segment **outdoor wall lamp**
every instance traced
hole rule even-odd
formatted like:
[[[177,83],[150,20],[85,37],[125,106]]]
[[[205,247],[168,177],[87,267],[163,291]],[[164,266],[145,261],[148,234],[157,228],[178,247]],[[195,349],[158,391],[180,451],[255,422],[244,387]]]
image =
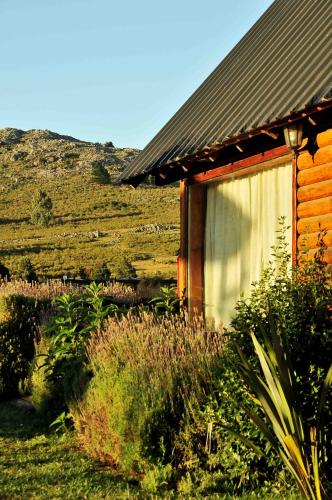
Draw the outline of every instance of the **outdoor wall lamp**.
[[[303,127],[303,123],[299,121],[295,121],[297,122],[290,123],[284,127],[284,136],[286,145],[296,153],[296,152],[299,148],[301,146],[302,140]]]

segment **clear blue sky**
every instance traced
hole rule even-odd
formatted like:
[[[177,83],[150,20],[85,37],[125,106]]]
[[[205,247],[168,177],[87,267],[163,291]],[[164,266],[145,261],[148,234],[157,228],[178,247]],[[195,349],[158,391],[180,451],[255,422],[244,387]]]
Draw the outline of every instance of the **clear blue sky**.
[[[24,129],[45,128],[82,139],[103,142],[111,139],[118,147],[129,146],[142,148],[158,131],[215,67],[272,2],[271,0],[48,0],[0,0],[0,36],[1,58],[0,99],[0,128],[9,126]]]

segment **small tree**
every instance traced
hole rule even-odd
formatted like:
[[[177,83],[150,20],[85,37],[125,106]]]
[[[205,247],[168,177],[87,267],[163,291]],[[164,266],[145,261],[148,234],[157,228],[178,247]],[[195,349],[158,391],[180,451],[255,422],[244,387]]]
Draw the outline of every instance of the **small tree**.
[[[77,276],[78,278],[84,280],[85,280],[89,279],[89,275],[87,269],[83,267],[81,267],[78,269]]]
[[[1,263],[0,264],[0,279],[6,280],[10,280],[10,272],[8,268],[6,266]]]
[[[53,218],[52,207],[53,209],[53,204],[51,199],[45,191],[38,190],[35,194],[32,200],[32,204],[31,221],[32,223],[37,225],[48,226]]]
[[[91,166],[92,167],[91,176],[91,180],[96,183],[99,184],[108,184],[111,182],[111,178],[109,173],[101,161],[94,161]]]
[[[92,275],[92,279],[96,281],[102,281],[104,282],[109,281],[111,274],[105,262],[103,262],[100,266],[96,267]]]
[[[119,257],[112,262],[112,274],[118,278],[136,278],[137,276],[136,270],[135,268],[129,260],[125,256],[121,255]]]
[[[18,263],[18,264],[14,272],[15,277],[16,279],[20,279],[26,281],[30,283],[34,281],[38,281],[38,278],[33,264],[29,258],[25,257],[23,257]]]

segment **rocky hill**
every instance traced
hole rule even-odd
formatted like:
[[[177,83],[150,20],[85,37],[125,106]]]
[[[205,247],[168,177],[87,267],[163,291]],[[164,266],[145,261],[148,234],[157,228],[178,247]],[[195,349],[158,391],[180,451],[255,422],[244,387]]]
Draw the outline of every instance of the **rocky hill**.
[[[0,131],[0,261],[12,271],[18,266],[22,258],[29,258],[35,267],[40,280],[65,275],[73,277],[80,275],[82,267],[90,276],[98,266],[106,263],[113,276],[126,275],[127,263],[134,267],[138,276],[153,276],[160,274],[165,277],[176,277],[176,256],[179,246],[179,203],[177,186],[158,188],[147,183],[134,190],[129,186],[112,183],[98,184],[92,173],[97,162],[105,166],[114,180],[118,174],[140,151],[133,148],[116,149],[110,141],[103,144],[87,142],[46,130],[34,130],[24,131],[13,128],[6,128]],[[53,218],[48,227],[36,225],[31,218],[33,197],[40,188],[46,192],[53,202]]]
[[[87,173],[96,162],[103,164],[108,170],[113,178],[140,152],[137,148],[116,148],[111,141],[102,144],[84,141],[68,136],[58,134],[48,130],[38,130],[34,129],[26,131],[13,128],[0,129],[0,163],[1,185],[2,190],[21,179],[33,178],[50,179],[72,173]]]

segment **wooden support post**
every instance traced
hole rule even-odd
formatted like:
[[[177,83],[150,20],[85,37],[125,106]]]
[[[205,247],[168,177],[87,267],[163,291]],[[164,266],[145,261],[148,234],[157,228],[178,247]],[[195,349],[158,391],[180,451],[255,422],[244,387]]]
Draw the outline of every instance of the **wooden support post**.
[[[189,241],[188,255],[189,263],[189,274],[188,278],[189,288],[189,312],[191,316],[195,314],[203,315],[203,299],[204,277],[204,253],[206,198],[206,187],[202,184],[190,185],[189,206],[189,233],[188,237]]]
[[[180,250],[178,258],[178,286],[177,288],[178,296],[183,304],[187,298],[187,277],[188,255],[188,247],[187,243],[188,229],[188,189],[186,185],[186,182],[182,180],[180,183]]]

